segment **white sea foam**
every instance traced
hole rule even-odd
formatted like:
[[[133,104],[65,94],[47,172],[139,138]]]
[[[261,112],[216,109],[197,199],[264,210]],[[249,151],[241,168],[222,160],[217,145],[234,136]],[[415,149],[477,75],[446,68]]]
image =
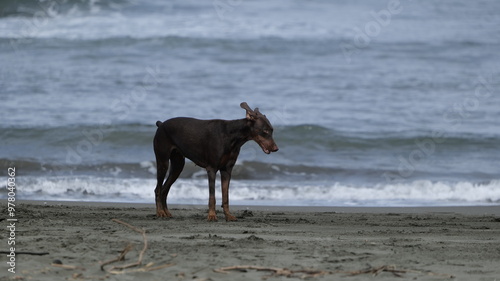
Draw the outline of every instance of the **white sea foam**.
[[[500,200],[500,179],[485,183],[457,182],[456,183],[434,182],[423,180],[406,183],[391,184],[371,186],[356,186],[337,183],[322,183],[307,185],[295,182],[271,184],[267,181],[265,187],[261,181],[232,181],[230,192],[231,204],[270,205],[327,206],[430,206],[463,205],[479,205],[498,204]],[[65,177],[55,178],[19,178],[19,190],[18,195],[20,199],[43,200],[60,200],[126,202],[154,202],[154,190],[156,181],[152,179],[129,179],[82,177],[73,178]],[[179,179],[172,188],[169,195],[169,203],[190,204],[206,204],[208,197],[207,179]],[[220,203],[220,191],[217,189],[217,199]]]

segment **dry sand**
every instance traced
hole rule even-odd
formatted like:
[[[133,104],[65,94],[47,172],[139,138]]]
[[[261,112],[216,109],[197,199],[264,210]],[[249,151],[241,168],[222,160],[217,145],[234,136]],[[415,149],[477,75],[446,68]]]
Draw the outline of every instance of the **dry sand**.
[[[174,219],[159,219],[154,216],[154,205],[101,203],[39,202],[18,202],[16,213],[16,274],[8,273],[7,254],[3,251],[0,267],[0,280],[238,280],[289,280],[310,277],[314,280],[428,280],[500,280],[500,207],[420,208],[349,208],[233,207],[233,213],[240,219],[236,222],[225,222],[219,210],[219,222],[206,222],[206,208],[198,206],[175,206],[171,208]],[[141,266],[110,272],[113,266],[136,262],[144,245],[142,234],[111,219],[118,219],[131,225],[146,230],[147,245]],[[286,268],[296,273],[291,278],[284,276],[293,272],[282,271],[271,277],[273,271],[261,271],[250,268],[219,273],[214,269],[240,265],[273,268]],[[123,260],[104,267],[107,271],[100,270],[100,262],[116,258],[130,242],[134,247]],[[1,250],[8,250],[7,216],[2,216],[3,234],[0,242]],[[63,268],[52,265],[56,260],[69,268]],[[2,210],[6,213],[6,203],[1,203]],[[49,254],[37,256],[33,252]],[[170,265],[160,269],[154,267]]]

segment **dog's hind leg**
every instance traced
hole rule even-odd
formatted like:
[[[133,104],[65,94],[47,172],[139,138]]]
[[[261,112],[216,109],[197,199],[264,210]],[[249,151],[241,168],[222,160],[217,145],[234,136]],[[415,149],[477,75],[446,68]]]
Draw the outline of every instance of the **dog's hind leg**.
[[[184,167],[185,162],[185,158],[179,151],[174,149],[170,155],[170,165],[171,165],[168,177],[166,181],[163,185],[160,194],[160,198],[161,202],[165,204],[165,210],[168,217],[173,217],[168,210],[167,203],[167,197],[170,189],[172,185],[177,179],[181,173]]]
[[[167,171],[168,171],[170,153],[165,153],[159,154],[159,152],[156,156],[157,168],[157,184],[155,190],[156,211],[157,217],[170,217],[172,216],[169,212],[166,205],[166,197],[164,200],[162,197],[163,185]]]

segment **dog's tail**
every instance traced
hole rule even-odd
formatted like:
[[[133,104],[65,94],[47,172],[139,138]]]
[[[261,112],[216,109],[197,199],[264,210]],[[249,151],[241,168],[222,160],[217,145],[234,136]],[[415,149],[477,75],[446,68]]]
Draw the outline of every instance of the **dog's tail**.
[[[159,126],[163,124],[162,123],[161,121],[157,121],[156,124],[157,127],[161,127]]]

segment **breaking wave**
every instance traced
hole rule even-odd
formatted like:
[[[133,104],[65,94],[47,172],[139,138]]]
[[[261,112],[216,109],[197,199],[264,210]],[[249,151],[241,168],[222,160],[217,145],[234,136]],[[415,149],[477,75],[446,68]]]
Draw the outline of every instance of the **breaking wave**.
[[[261,182],[242,180],[232,181],[230,192],[231,204],[250,205],[330,206],[431,206],[464,205],[487,205],[500,203],[500,179],[482,183],[462,182],[450,183],[446,182],[416,181],[409,183],[378,184],[373,186],[363,185],[349,185],[333,182],[317,182],[313,181],[308,184],[289,181]],[[154,189],[157,182],[153,179],[135,179],[80,177],[56,177],[46,178],[27,177],[18,179],[18,199],[35,200],[56,200],[154,203]],[[206,204],[208,196],[207,178],[196,178],[194,179],[179,179],[172,188],[169,195],[169,203],[180,204]],[[217,200],[220,201],[220,193],[217,189]],[[4,189],[0,196],[6,197]]]

